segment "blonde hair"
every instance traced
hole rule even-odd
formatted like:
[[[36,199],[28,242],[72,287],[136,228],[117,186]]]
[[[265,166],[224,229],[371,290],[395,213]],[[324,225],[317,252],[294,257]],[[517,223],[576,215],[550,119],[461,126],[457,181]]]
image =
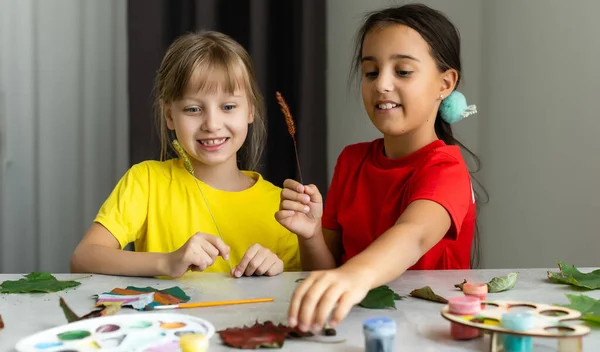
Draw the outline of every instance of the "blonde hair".
[[[230,37],[222,33],[214,31],[201,31],[180,36],[168,48],[157,73],[154,86],[155,114],[161,145],[160,160],[168,159],[169,148],[174,151],[172,143],[175,138],[175,133],[167,128],[166,119],[162,105],[181,99],[192,77],[198,78],[199,85],[198,90],[215,90],[220,88],[232,93],[238,89],[244,89],[248,97],[249,104],[253,111],[254,122],[249,126],[248,135],[240,151],[243,157],[237,161],[242,169],[253,170],[257,167],[264,148],[266,134],[264,101],[259,89],[250,55],[241,45]],[[220,72],[225,73],[225,87],[211,79],[211,72]]]

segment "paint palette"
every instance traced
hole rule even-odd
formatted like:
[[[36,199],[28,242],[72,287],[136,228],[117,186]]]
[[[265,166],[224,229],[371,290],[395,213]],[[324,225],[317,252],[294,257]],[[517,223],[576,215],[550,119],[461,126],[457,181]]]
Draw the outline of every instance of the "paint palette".
[[[146,313],[144,314],[128,314],[109,316],[83,320],[46,330],[23,339],[17,343],[16,348],[17,352],[98,352],[102,351],[111,352],[186,352],[189,350],[180,348],[180,342],[194,337],[201,338],[198,344],[208,346],[208,341],[215,333],[214,326],[209,322],[200,318],[182,314],[164,313]],[[197,351],[204,351],[207,347],[195,349]]]
[[[475,328],[490,333],[492,337],[490,344],[490,352],[503,351],[501,340],[501,336],[505,334],[510,335],[559,339],[558,343],[559,351],[580,351],[582,347],[581,337],[590,334],[590,328],[582,324],[566,324],[577,320],[582,316],[579,311],[563,307],[551,305],[526,302],[508,301],[480,301],[484,308],[478,313],[474,315],[458,315],[450,313],[449,304],[440,311],[443,317],[453,323],[469,328]],[[524,331],[509,330],[500,325],[504,313],[525,308],[524,309],[535,318],[535,327]]]

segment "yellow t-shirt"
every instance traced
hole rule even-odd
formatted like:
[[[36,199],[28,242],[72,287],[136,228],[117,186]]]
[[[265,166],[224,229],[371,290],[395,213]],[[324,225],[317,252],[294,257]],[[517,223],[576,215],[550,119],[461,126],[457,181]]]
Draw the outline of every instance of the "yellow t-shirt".
[[[238,264],[250,246],[257,243],[275,253],[284,262],[284,271],[296,271],[301,270],[297,237],[277,222],[274,217],[274,213],[279,210],[280,188],[265,180],[256,172],[244,171],[244,173],[258,181],[251,187],[241,192],[229,192],[215,189],[197,179],[185,170],[183,163],[180,159],[172,159],[165,161],[145,161],[131,167],[121,179],[101,208],[95,220],[109,230],[115,236],[122,248],[134,241],[136,251],[145,252],[172,252],[184,245],[189,238],[199,231],[218,236],[217,230],[198,187],[202,189],[224,241],[230,248],[230,262],[232,268]],[[204,272],[229,272],[229,266],[221,256]]]

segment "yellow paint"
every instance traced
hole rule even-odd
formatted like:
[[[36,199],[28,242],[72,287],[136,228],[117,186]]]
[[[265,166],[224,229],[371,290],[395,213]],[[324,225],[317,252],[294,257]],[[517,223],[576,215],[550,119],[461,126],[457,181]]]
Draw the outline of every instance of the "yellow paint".
[[[182,352],[204,352],[208,350],[209,342],[204,335],[200,334],[187,334],[180,337],[180,347]]]

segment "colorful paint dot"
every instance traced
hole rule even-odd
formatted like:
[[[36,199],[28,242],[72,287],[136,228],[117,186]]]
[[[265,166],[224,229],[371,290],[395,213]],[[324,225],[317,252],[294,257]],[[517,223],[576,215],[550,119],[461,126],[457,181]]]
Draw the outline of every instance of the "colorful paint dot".
[[[63,345],[63,343],[59,342],[45,342],[43,343],[39,343],[35,345],[35,348],[38,349],[42,350],[45,349],[56,347]]]
[[[160,327],[164,329],[175,329],[180,328],[186,326],[186,324],[182,322],[161,322]]]
[[[85,338],[91,335],[90,332],[83,330],[76,330],[74,331],[68,331],[57,335],[60,340],[77,340]]]
[[[137,329],[143,329],[152,326],[152,323],[147,321],[140,321],[133,323],[130,327],[130,328]]]
[[[104,333],[116,331],[120,329],[120,328],[118,325],[110,324],[107,325],[103,325],[97,328],[96,332],[100,333]]]
[[[175,336],[179,336],[178,337],[185,335],[192,334],[201,334],[200,332],[196,331],[187,330],[185,331],[179,331],[175,332]]]

